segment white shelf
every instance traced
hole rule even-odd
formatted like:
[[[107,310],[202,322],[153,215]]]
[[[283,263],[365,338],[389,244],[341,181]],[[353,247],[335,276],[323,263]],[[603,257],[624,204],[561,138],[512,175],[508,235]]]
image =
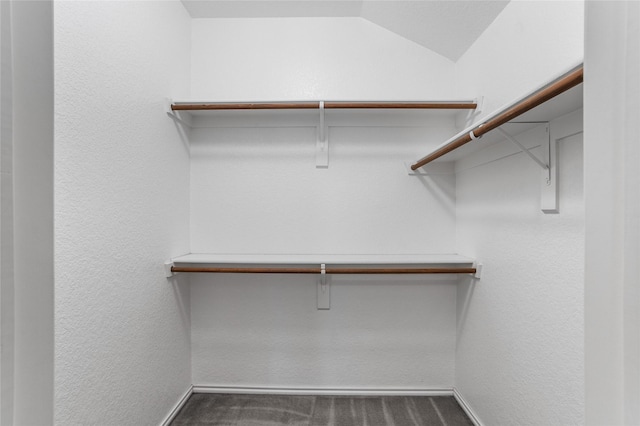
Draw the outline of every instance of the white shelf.
[[[263,273],[308,274],[344,274],[471,274],[480,279],[482,265],[475,263],[473,259],[455,254],[438,254],[434,255],[416,254],[391,255],[387,254],[357,254],[353,255],[319,254],[294,255],[280,254],[188,254],[173,259],[165,264],[166,277],[171,277],[175,272],[198,273]]]
[[[573,112],[583,108],[583,85],[578,85],[518,117],[511,122],[503,124],[501,127],[510,134],[514,136]],[[459,160],[473,153],[486,148],[491,145],[505,140],[505,137],[498,132],[489,132],[481,137],[453,151],[434,161],[435,162],[447,162]],[[472,130],[477,127],[479,123],[475,124],[464,129],[444,143],[434,149],[434,151]],[[506,106],[497,110],[500,111],[507,109]]]
[[[517,101],[506,105],[481,119],[477,122],[461,131],[440,145],[416,163],[425,165],[431,162],[444,161],[456,161],[472,153],[495,143],[505,140],[505,137],[498,132],[491,131],[497,123],[493,121],[504,117],[507,121],[498,126],[513,135],[517,135],[543,123],[547,123],[555,119],[573,112],[582,108],[583,99],[582,78],[582,63],[547,84],[528,94]],[[467,142],[461,141],[471,135],[483,126],[487,124],[488,132],[476,138],[472,138]],[[540,104],[532,108],[530,107],[541,100]],[[523,108],[531,108],[522,113]],[[457,145],[460,141],[463,145]],[[548,95],[553,97],[547,99]]]
[[[332,126],[347,125],[364,125],[415,126],[432,120],[453,119],[466,116],[475,110],[476,102],[468,99],[462,100],[364,101],[325,101],[323,109],[319,108],[320,101],[226,102],[218,102],[207,100],[167,100],[166,112],[173,118],[190,127],[249,127],[294,126],[298,127],[317,126],[320,112],[325,113]]]
[[[216,111],[276,110],[325,109],[329,110],[333,109],[344,110],[354,109],[363,110],[374,110],[378,109],[391,110],[474,110],[478,106],[475,100],[410,100],[364,101],[276,101],[236,102],[219,102],[207,100],[173,100],[171,110],[188,111]]]
[[[323,254],[288,255],[284,254],[188,254],[173,259],[165,265],[165,272],[168,279],[176,273],[246,273],[269,274],[319,274],[317,282],[317,308],[324,310],[330,309],[331,301],[331,281],[328,277],[332,275],[349,274],[363,275],[380,274],[396,275],[415,274],[439,274],[451,276],[460,274],[471,275],[475,280],[481,277],[482,265],[476,263],[470,258],[455,254],[406,254],[402,255],[374,254],[347,255]]]
[[[474,264],[474,259],[456,254],[402,254],[398,255],[384,254],[205,254],[193,253],[171,259],[173,263],[177,265],[236,265],[240,266],[253,265],[317,265],[321,264],[334,265],[355,265],[378,266],[390,265],[421,266],[446,265],[450,266],[459,265],[470,265]]]

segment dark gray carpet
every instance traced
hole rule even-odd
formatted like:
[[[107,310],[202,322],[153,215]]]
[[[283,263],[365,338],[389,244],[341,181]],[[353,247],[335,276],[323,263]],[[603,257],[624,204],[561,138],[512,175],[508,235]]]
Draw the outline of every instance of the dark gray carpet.
[[[194,425],[237,426],[419,426],[427,425],[442,426],[474,426],[453,397],[447,396],[431,397],[417,396],[361,397],[339,396],[304,396],[205,394],[193,394],[173,421],[172,426]]]

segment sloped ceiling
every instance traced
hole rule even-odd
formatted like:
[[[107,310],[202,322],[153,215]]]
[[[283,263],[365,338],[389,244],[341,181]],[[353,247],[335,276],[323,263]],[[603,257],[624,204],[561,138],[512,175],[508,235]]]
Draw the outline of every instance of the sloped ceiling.
[[[193,18],[252,18],[275,17],[361,17],[444,56],[453,61],[457,61],[507,5],[508,0],[181,0]]]

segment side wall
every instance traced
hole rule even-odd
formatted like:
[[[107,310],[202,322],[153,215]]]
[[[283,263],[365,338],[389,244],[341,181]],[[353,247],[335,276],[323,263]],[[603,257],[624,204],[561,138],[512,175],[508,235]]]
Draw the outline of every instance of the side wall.
[[[190,363],[189,283],[168,282],[164,275],[163,261],[189,251],[188,223],[189,149],[172,120],[164,112],[164,97],[183,97],[188,94],[190,21],[180,1],[112,2],[55,1],[55,284],[55,423],[62,425],[158,425],[191,385]]]
[[[515,154],[509,141],[490,147],[496,160],[474,161],[485,153],[481,152],[466,159],[457,175],[457,236],[459,250],[479,259],[485,266],[481,280],[474,284],[460,283],[458,294],[458,331],[455,387],[484,425],[582,424],[584,420],[584,341],[583,296],[584,211],[582,193],[582,141],[580,112],[551,123],[551,129],[565,127],[570,129],[559,136],[568,135],[558,143],[560,213],[554,216],[540,212],[540,167],[522,153]],[[531,131],[517,136],[518,140],[531,146],[544,134]]]
[[[560,214],[546,216],[539,211],[539,170],[537,165],[523,154],[466,170],[457,175],[457,250],[477,257],[487,265],[482,280],[474,286],[460,285],[458,296],[458,342],[456,362],[456,388],[484,424],[580,424],[584,422],[584,331],[583,304],[584,208],[582,204],[582,184],[581,142],[576,135],[560,142]],[[583,53],[584,4],[580,2],[550,2],[512,1],[456,65],[461,89],[485,95],[484,115],[519,98],[582,61]],[[581,122],[581,117],[573,117],[574,121]],[[472,159],[488,153],[480,152]]]
[[[407,115],[332,112],[326,116],[329,127],[329,168],[315,168],[315,145],[318,116],[276,114],[265,120],[261,114],[223,115],[192,133],[191,203],[192,251],[220,253],[302,253],[367,254],[452,253],[454,240],[454,174],[425,177],[409,176],[403,162],[417,158],[453,132],[453,119],[415,118],[407,129]],[[333,277],[331,311],[317,311],[315,278],[296,276],[200,276],[192,278],[193,373],[194,385],[302,389],[450,389],[453,384],[455,339],[455,280],[387,277]],[[192,97],[221,100],[336,99],[366,100],[451,98],[453,62],[361,19],[294,19],[234,20],[194,20]]]

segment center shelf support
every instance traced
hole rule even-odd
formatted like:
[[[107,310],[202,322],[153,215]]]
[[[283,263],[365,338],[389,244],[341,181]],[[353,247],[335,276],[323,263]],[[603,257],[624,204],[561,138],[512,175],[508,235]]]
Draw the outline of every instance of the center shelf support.
[[[329,310],[331,303],[331,281],[330,277],[326,273],[326,265],[321,263],[321,270],[319,278],[317,282],[317,310]]]
[[[319,107],[319,124],[317,132],[316,153],[316,168],[328,168],[329,160],[328,128],[325,121],[325,103],[320,100]]]

